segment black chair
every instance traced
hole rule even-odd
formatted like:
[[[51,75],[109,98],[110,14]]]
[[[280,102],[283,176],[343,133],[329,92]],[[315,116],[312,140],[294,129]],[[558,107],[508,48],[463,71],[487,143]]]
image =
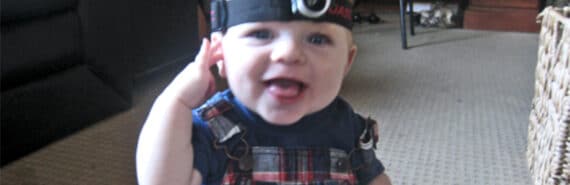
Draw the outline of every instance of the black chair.
[[[54,1],[32,0],[3,0],[1,10],[1,84],[0,88],[1,108],[1,145],[0,153],[2,166],[42,147],[109,116],[129,108],[131,104],[130,93],[130,71],[120,47],[123,37],[116,32],[108,32],[114,34],[98,34],[108,30],[123,31],[125,27],[116,27],[124,24],[119,13],[112,20],[117,20],[118,24],[108,27],[99,26],[112,22],[101,19],[91,19],[94,14],[87,14],[80,0],[62,0]],[[122,13],[120,8],[105,8],[101,15],[106,15],[114,9]],[[107,28],[105,29],[87,29],[87,21],[92,28]],[[120,5],[119,1],[112,5]],[[117,40],[117,42],[104,43]],[[106,53],[106,47],[110,52]]]
[[[154,74],[159,74],[164,70],[185,64],[193,59],[199,45],[198,30],[195,1],[181,0],[150,0],[140,1],[124,0],[1,0],[0,83],[0,167],[5,165],[58,140],[120,112],[129,109],[132,103],[133,84],[137,81],[142,84]]]

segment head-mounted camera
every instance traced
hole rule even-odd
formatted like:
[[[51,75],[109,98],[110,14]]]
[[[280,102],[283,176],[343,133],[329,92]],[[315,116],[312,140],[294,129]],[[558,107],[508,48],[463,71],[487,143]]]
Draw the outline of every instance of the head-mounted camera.
[[[292,11],[293,13],[297,13],[297,12],[307,17],[313,18],[317,18],[325,14],[329,8],[331,4],[331,0],[291,0],[292,7]]]
[[[212,0],[211,7],[211,26],[213,32],[218,31],[223,31],[232,26],[243,23],[269,21],[282,21],[305,20],[317,22],[329,22],[338,24],[350,30],[352,27],[352,4],[347,0]]]

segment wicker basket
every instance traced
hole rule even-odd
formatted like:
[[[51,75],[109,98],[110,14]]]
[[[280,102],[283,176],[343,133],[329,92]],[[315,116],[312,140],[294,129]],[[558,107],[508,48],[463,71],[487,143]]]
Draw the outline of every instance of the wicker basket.
[[[570,21],[566,9],[556,9],[548,7],[537,17],[541,23],[540,41],[538,52],[538,61],[535,73],[535,89],[530,118],[527,155],[529,166],[533,181],[537,185],[570,185],[570,61]]]

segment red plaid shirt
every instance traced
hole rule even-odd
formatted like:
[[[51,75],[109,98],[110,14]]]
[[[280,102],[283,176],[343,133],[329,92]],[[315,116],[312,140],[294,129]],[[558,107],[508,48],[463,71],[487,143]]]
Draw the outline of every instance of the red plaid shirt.
[[[251,160],[244,159],[240,160],[231,160],[223,180],[224,185],[274,184],[299,185],[334,184],[356,184],[356,178],[352,171],[349,160],[349,155],[342,150],[336,149],[318,149],[314,148],[302,149],[288,149],[277,147],[251,147]]]

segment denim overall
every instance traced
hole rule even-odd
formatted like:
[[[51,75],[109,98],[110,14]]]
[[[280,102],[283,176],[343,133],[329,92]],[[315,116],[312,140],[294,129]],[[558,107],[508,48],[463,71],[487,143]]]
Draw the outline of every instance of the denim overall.
[[[359,179],[365,179],[369,181],[377,175],[378,169],[371,168],[366,164],[371,164],[375,157],[374,151],[378,136],[376,130],[376,122],[370,118],[366,119],[363,132],[360,136],[358,144],[348,153],[343,150],[334,148],[298,147],[251,146],[246,139],[248,131],[237,118],[225,114],[236,111],[231,103],[221,97],[208,102],[201,107],[197,111],[201,119],[205,121],[208,127],[214,136],[213,147],[219,150],[223,150],[228,159],[228,165],[222,181],[223,185],[248,185],[252,184],[267,185],[335,185],[339,184],[346,185],[364,184],[369,182],[359,182]]]

